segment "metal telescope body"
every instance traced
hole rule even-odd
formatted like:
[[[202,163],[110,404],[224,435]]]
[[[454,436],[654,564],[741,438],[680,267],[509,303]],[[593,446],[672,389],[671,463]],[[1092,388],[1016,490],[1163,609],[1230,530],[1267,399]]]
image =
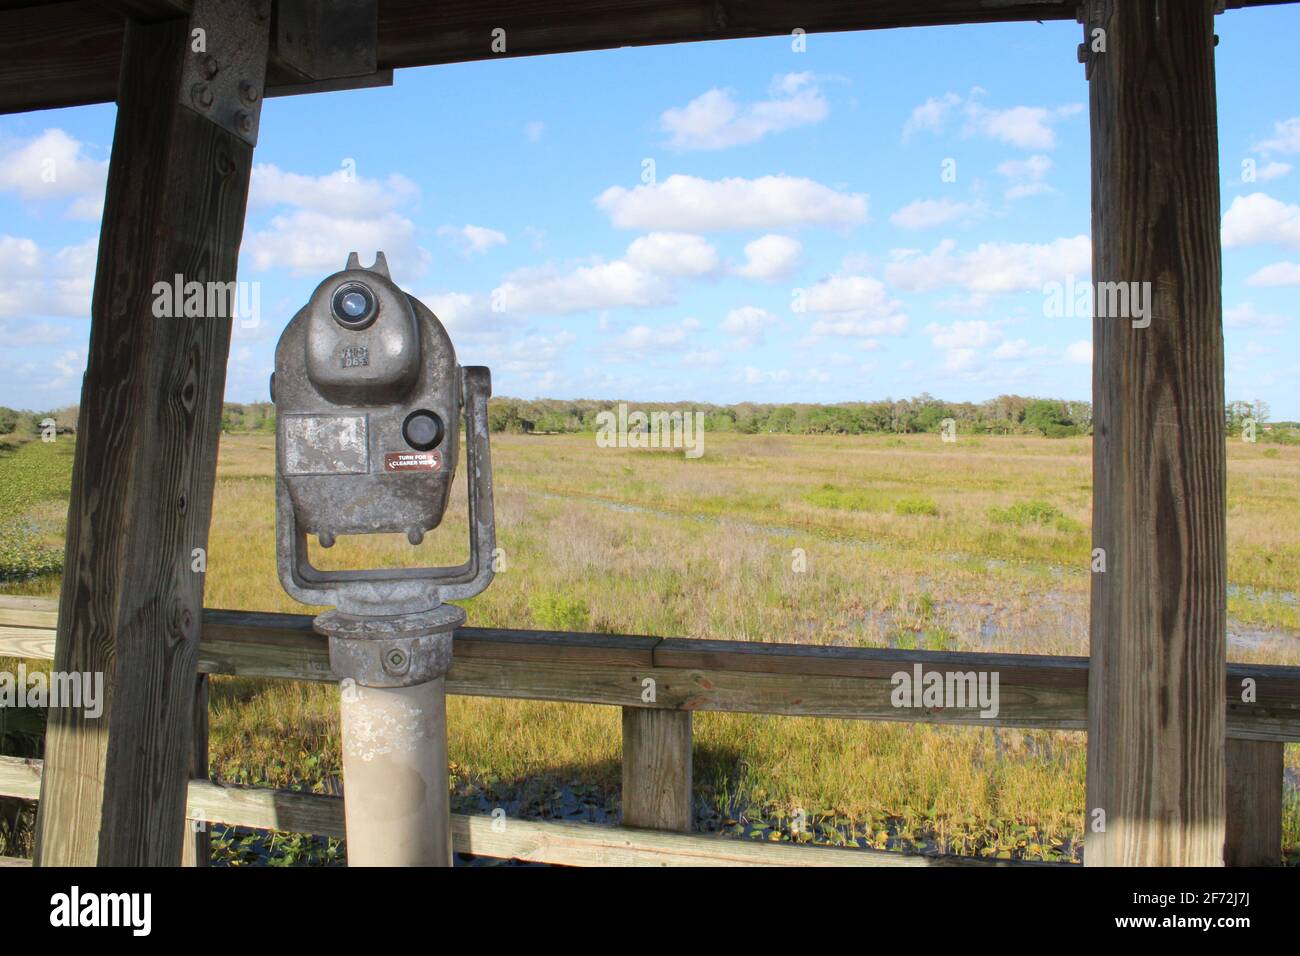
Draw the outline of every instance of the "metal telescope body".
[[[282,586],[298,602],[335,607],[315,618],[313,628],[329,639],[331,668],[342,684],[342,729],[348,861],[350,865],[451,865],[444,677],[451,664],[453,631],[465,621],[465,611],[444,601],[469,598],[483,591],[492,580],[495,537],[487,408],[491,388],[488,368],[458,366],[451,340],[435,314],[392,282],[383,252],[365,269],[353,252],[344,270],[326,278],[286,327],[277,346],[271,391],[276,410],[277,565]],[[330,548],[338,535],[404,533],[414,546],[442,522],[456,470],[462,413],[465,422],[470,549],[468,561],[456,567],[322,570],[309,562],[308,534]]]

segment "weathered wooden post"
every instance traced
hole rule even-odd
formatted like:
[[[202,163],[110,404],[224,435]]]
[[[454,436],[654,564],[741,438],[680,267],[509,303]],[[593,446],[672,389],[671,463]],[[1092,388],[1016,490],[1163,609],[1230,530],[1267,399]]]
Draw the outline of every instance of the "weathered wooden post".
[[[190,769],[191,779],[207,782],[209,778],[209,725],[210,679],[207,674],[199,674],[196,681],[193,703],[193,742]],[[188,832],[183,845],[182,865],[188,867],[205,867],[209,865],[211,853],[211,841],[207,821],[201,818],[187,817]]]
[[[1284,745],[1281,741],[1230,739],[1226,743],[1226,828],[1224,861],[1227,866],[1279,866],[1282,861],[1282,840]]]
[[[622,823],[628,826],[688,832],[693,828],[692,716],[690,711],[625,706],[622,710],[623,747],[622,770]]]
[[[123,49],[117,116],[93,300],[89,355],[81,402],[54,664],[58,670],[104,672],[106,708],[100,720],[88,720],[79,710],[57,709],[50,720],[39,809],[36,861],[44,865],[175,865],[181,862],[203,588],[202,557],[206,551],[231,321],[229,314],[161,318],[154,315],[155,282],[229,283],[236,274],[269,35],[269,3],[252,0],[199,0],[191,17],[150,26],[128,22]]]
[[[1219,185],[1212,0],[1092,0],[1084,6],[1092,139],[1094,324],[1094,547],[1104,550],[1105,571],[1092,576],[1086,839],[1086,865],[1215,865],[1223,862],[1225,820],[1226,498]],[[1129,296],[1149,290],[1147,318],[1105,312],[1121,290],[1108,283],[1124,283]]]

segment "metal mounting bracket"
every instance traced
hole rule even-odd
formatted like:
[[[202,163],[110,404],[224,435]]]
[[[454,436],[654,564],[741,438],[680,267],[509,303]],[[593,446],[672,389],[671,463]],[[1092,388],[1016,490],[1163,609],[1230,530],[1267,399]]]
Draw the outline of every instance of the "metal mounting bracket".
[[[1112,0],[1084,0],[1076,7],[1076,21],[1083,25],[1084,41],[1079,44],[1077,53],[1079,62],[1085,65],[1085,77],[1090,80],[1097,57],[1105,53],[1094,50],[1094,30],[1101,29],[1103,33],[1101,40],[1104,49],[1105,38],[1104,33],[1110,17]]]
[[[256,145],[265,83],[271,24],[271,0],[193,0],[179,99],[181,104],[252,145]]]
[[[279,66],[297,75],[301,82],[326,81],[374,75],[377,70],[378,0],[276,0],[273,43],[276,60]]]

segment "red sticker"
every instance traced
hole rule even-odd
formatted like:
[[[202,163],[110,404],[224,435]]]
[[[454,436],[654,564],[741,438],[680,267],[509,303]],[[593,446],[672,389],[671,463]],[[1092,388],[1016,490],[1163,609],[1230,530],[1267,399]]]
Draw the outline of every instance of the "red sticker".
[[[384,467],[385,472],[432,471],[438,471],[441,467],[440,453],[436,450],[425,452],[393,452],[385,454]]]

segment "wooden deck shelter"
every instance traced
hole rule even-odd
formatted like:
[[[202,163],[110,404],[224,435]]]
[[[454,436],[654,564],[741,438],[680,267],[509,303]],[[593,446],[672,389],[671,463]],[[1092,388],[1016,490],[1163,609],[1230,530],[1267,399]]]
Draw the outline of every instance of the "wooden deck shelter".
[[[191,572],[191,554],[208,542],[230,319],[153,317],[152,285],[178,273],[201,282],[234,280],[263,97],[384,84],[395,69],[481,59],[703,40],[963,23],[1070,20],[1081,23],[1079,57],[1091,93],[1093,281],[1150,282],[1154,295],[1150,327],[1094,318],[1094,546],[1106,552],[1106,571],[1092,576],[1090,661],[1087,670],[1087,865],[1214,865],[1230,862],[1267,860],[1226,822],[1278,801],[1284,736],[1228,737],[1236,680],[1226,669],[1226,483],[1218,142],[1214,68],[1214,16],[1225,12],[1222,0],[636,0],[60,0],[0,0],[0,113],[116,101],[118,108],[94,290],[88,364],[83,387],[54,659],[58,670],[105,672],[108,708],[99,721],[72,710],[52,711],[40,788],[37,862],[46,865],[169,865],[181,860],[195,729],[202,724],[203,575]],[[625,712],[625,733],[689,750],[689,699],[676,711]],[[1226,7],[1267,5],[1278,0],[1241,0]]]

